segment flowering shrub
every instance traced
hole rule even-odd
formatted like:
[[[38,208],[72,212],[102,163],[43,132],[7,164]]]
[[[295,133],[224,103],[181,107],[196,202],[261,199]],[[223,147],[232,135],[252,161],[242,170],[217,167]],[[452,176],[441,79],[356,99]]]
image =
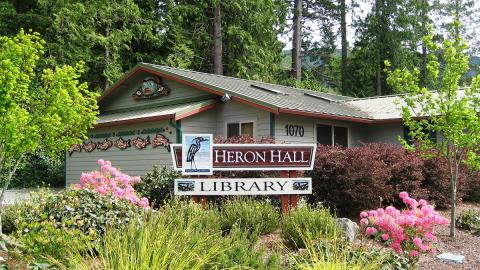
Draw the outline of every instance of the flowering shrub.
[[[97,164],[101,165],[101,171],[93,171],[89,173],[82,173],[80,180],[80,183],[75,184],[74,187],[78,189],[82,189],[95,192],[103,196],[112,196],[121,199],[127,200],[134,204],[144,208],[149,208],[149,202],[147,198],[138,198],[132,185],[141,181],[140,177],[132,177],[119,171],[118,169],[112,166],[110,161],[99,159]]]
[[[364,211],[360,212],[360,223],[364,226],[366,234],[384,242],[396,252],[400,254],[406,254],[413,258],[417,257],[420,253],[431,252],[435,254],[436,250],[433,243],[437,240],[434,234],[434,226],[437,225],[449,224],[448,220],[439,215],[432,206],[422,199],[418,201],[410,197],[407,192],[400,192],[400,197],[408,207],[406,210],[399,210],[392,206],[389,206],[384,209],[380,208],[376,210]]]

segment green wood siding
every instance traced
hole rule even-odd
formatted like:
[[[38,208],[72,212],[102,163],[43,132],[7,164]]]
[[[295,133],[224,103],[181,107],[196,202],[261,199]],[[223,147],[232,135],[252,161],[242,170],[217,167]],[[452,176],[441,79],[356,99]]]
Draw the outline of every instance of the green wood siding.
[[[70,157],[67,153],[66,162],[66,182],[67,186],[78,181],[82,172],[89,172],[93,170],[99,170],[99,165],[97,165],[97,160],[100,159],[110,160],[114,166],[120,169],[125,173],[135,176],[141,176],[152,169],[154,165],[161,165],[172,166],[171,154],[163,147],[158,147],[154,149],[151,144],[141,150],[136,148],[132,145],[129,149],[121,150],[113,146],[106,151],[97,149],[89,153],[82,150],[82,152],[74,152]],[[126,126],[115,128],[93,130],[90,134],[97,134],[113,132],[136,130],[142,130],[146,128],[164,128],[168,127],[167,131],[163,133],[172,143],[176,143],[176,130],[170,126],[168,121],[159,121],[161,122]],[[149,135],[151,143],[155,135],[153,132],[152,134],[145,134],[126,136],[121,137],[125,139],[132,139],[138,136],[144,138]],[[93,141],[103,141],[103,138],[98,138]],[[109,137],[113,141],[119,137]]]
[[[182,119],[182,131],[184,134],[191,133],[199,133],[212,134],[215,136],[220,136],[216,131],[216,121],[218,115],[219,115],[218,111],[218,107],[217,107],[195,115]]]
[[[217,115],[217,130],[216,132],[218,136],[226,137],[226,123],[228,122],[251,121],[255,122],[254,126],[256,139],[259,139],[270,135],[270,113],[238,102],[232,101],[223,104],[219,107]]]
[[[151,100],[134,100],[132,96],[134,92],[141,84],[144,77],[151,76],[142,72],[134,75],[115,90],[101,105],[101,111],[103,112],[120,111],[133,110],[146,107],[159,106],[164,106],[179,103],[191,102],[213,97],[213,95],[207,92],[193,88],[189,86],[167,79],[163,79],[163,83],[170,88],[171,92],[168,96],[158,97]]]

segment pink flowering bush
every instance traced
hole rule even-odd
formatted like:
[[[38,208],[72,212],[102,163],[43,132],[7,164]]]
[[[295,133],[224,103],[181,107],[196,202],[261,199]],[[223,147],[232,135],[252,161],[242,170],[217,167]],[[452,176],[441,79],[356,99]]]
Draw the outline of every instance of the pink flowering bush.
[[[76,188],[91,191],[102,196],[112,196],[119,199],[123,199],[129,201],[133,204],[145,208],[149,208],[149,203],[148,199],[144,197],[140,198],[137,195],[132,185],[141,181],[140,177],[132,177],[124,173],[112,166],[111,162],[107,160],[99,159],[97,164],[101,165],[101,171],[93,171],[89,173],[82,173],[80,180],[81,181],[73,186]]]
[[[412,258],[417,258],[420,253],[428,253],[426,252],[436,253],[436,249],[434,245],[436,238],[434,234],[434,226],[448,224],[448,220],[438,214],[434,209],[434,207],[422,199],[418,201],[410,197],[407,192],[400,192],[399,196],[408,207],[403,210],[399,210],[392,206],[375,210],[363,211],[360,214],[360,222],[365,230],[365,234],[383,242],[399,254],[405,254]]]

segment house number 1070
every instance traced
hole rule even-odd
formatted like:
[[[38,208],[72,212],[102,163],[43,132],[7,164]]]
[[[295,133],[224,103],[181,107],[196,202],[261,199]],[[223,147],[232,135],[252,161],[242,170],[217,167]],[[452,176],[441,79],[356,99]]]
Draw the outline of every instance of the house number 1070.
[[[296,136],[303,137],[304,135],[304,127],[300,125],[293,125],[287,124],[286,126],[285,124],[285,129],[287,137],[288,136]]]

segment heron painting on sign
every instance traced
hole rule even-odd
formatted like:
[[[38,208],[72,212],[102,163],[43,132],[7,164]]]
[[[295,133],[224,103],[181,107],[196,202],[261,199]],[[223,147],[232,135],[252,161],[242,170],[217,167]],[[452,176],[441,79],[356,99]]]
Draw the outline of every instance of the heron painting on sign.
[[[182,175],[211,175],[213,172],[213,153],[212,149],[213,145],[213,138],[212,134],[184,134],[182,142],[182,164],[186,164],[182,168]]]

